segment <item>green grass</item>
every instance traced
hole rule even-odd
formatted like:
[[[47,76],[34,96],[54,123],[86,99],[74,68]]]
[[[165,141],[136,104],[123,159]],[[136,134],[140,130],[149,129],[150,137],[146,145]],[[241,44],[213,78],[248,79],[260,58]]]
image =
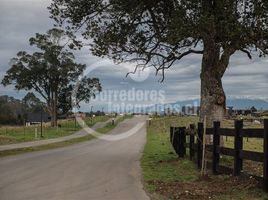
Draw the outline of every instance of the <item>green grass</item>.
[[[50,144],[42,145],[34,147],[21,148],[17,149],[2,151],[0,151],[0,157],[11,156],[9,155],[14,155],[31,152],[58,148],[68,146],[74,144],[83,142],[88,141],[95,138],[91,135],[87,135],[85,136],[71,139],[66,141],[58,142]],[[115,125],[111,125],[111,123],[108,123],[105,127],[95,130],[104,134],[108,132],[114,128],[121,122],[126,119],[132,117],[132,115],[126,115],[122,117],[121,117],[116,121]]]
[[[98,122],[103,122],[108,120],[112,117],[108,115],[103,115],[105,116],[101,116],[91,117],[93,118],[89,117],[88,117],[84,120],[86,124],[90,127],[94,125]]]
[[[263,152],[263,139],[255,138],[243,138],[243,149],[245,150],[252,151]],[[224,141],[224,146],[230,148],[234,148],[234,137],[227,137],[225,136],[223,137]],[[250,128],[263,128],[263,125],[258,124],[250,122],[244,122],[244,127],[245,129]],[[222,127],[229,128],[234,128],[234,121],[232,120],[224,120]]]
[[[121,117],[120,117],[115,121],[114,125],[111,123],[113,122],[111,122],[107,124],[105,124],[107,125],[103,127],[98,129],[97,131],[101,133],[106,133],[110,131],[111,130],[121,122],[125,120],[126,119],[131,118],[134,116],[132,115],[125,115]]]
[[[243,138],[243,150],[251,151],[262,152],[263,152],[263,139],[255,138],[248,138],[248,141],[247,138]],[[226,142],[226,137],[224,137],[224,146],[230,148],[234,148],[234,137],[228,137]]]
[[[150,191],[154,190],[154,185],[149,183],[153,181],[162,181],[166,182],[173,181],[186,181],[195,180],[198,174],[193,163],[187,160],[179,159],[178,158],[170,144],[169,139],[169,134],[168,132],[170,125],[175,126],[187,126],[191,123],[196,122],[196,118],[192,117],[182,118],[182,120],[178,120],[178,118],[174,117],[168,118],[160,118],[153,120],[151,126],[148,127],[147,134],[147,142],[145,146],[144,151],[141,162],[142,167],[143,171],[143,176],[145,184],[146,189]]]
[[[200,174],[196,167],[196,164],[188,160],[188,156],[184,159],[179,159],[172,147],[169,140],[169,127],[172,126],[178,126],[176,127],[184,126],[188,127],[190,123],[198,123],[198,117],[165,117],[163,118],[156,118],[152,119],[151,126],[147,127],[147,143],[146,143],[141,161],[142,171],[145,189],[150,193],[153,199],[176,199],[178,198],[177,194],[182,193],[181,188],[192,186],[194,192],[196,185],[204,184],[204,188],[210,187],[211,183],[199,180]],[[232,181],[232,177],[226,176],[214,176],[210,175],[215,183],[215,185],[222,189],[221,193],[214,192],[216,196],[212,199],[225,200],[230,199],[234,200],[251,199],[259,200],[264,199],[268,199],[268,196],[259,188],[248,188],[241,186],[231,185]],[[247,140],[245,137],[244,142],[244,149],[249,150],[262,151],[262,140],[249,138],[251,139]],[[224,156],[221,160],[221,164],[223,163],[232,164],[232,158]],[[228,137],[227,143],[225,140],[225,146],[229,147],[233,146],[233,137]],[[232,127],[233,121],[225,121],[222,127]],[[247,128],[253,127],[256,128],[261,128],[259,126],[247,124]],[[183,196],[178,199],[190,199],[192,198]],[[178,184],[179,186],[172,189],[172,184]],[[208,199],[207,197],[201,198],[199,199]],[[167,187],[164,189],[160,188]],[[169,196],[164,196],[169,194]],[[196,197],[192,199],[197,199]]]
[[[43,137],[41,137],[41,129],[40,125],[36,126],[26,127],[1,127],[0,130],[0,145],[7,144],[17,143],[36,140],[44,139],[48,139],[60,137],[69,135],[81,129],[81,126],[72,119],[70,120],[59,120],[58,124],[60,124],[60,127],[50,127],[48,123],[44,124],[42,133]],[[85,122],[88,126],[92,126],[96,123],[105,121],[109,119],[109,116],[97,116],[91,120],[91,118],[87,118],[86,117]],[[35,138],[35,132],[37,129],[37,138]]]

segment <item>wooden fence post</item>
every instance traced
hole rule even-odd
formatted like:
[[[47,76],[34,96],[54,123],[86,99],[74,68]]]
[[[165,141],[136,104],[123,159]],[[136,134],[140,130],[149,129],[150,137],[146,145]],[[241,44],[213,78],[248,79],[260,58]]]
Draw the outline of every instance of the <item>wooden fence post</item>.
[[[182,144],[183,146],[182,139],[181,131],[180,127],[179,127],[176,132],[176,137],[178,137],[177,141],[178,147],[178,153],[179,157],[183,157],[182,154]]]
[[[220,123],[219,121],[215,121],[213,124],[213,149],[212,166],[212,173],[214,174],[218,174],[218,170],[220,155],[218,151],[218,148],[220,144],[220,137],[219,133]]]
[[[180,137],[179,127],[170,127],[170,140],[175,151],[177,155],[180,155],[181,149],[180,141],[181,141]]]
[[[186,140],[185,127],[181,127],[179,132],[180,136],[181,145],[180,146],[181,153],[181,157],[184,157],[186,154]]]
[[[202,166],[202,150],[203,134],[203,127],[204,127],[203,123],[198,123],[198,131],[197,146],[197,165],[200,170]]]
[[[243,127],[243,120],[236,120],[235,123],[235,135],[234,146],[235,150],[234,161],[234,168],[233,175],[235,176],[239,176],[242,169],[242,164],[243,162],[241,158],[240,157],[240,150],[244,149],[243,148],[243,138],[241,134],[241,131]]]
[[[170,141],[172,145],[173,141],[174,135],[173,136],[174,132],[174,127],[170,127]]]
[[[170,141],[176,153],[178,154],[178,152],[179,144],[177,144],[178,136],[176,133],[177,131],[177,127],[170,127]]]
[[[266,192],[268,192],[268,119],[264,119],[264,135],[263,146],[264,154],[263,171],[263,187]]]
[[[186,151],[185,148],[185,142],[186,138],[184,129],[181,127],[179,127],[176,132],[177,132],[176,137],[178,137],[178,153],[179,157],[183,158],[184,156],[184,152]]]
[[[148,120],[148,126],[151,126],[151,121],[152,121],[150,117]]]
[[[190,124],[190,134],[189,149],[189,159],[192,160],[193,160],[194,156],[194,136],[195,138],[194,133],[195,126],[194,124]]]

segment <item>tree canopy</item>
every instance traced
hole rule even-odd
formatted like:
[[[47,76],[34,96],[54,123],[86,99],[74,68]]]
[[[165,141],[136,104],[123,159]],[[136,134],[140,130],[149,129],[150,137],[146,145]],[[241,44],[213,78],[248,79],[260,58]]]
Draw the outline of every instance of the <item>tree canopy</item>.
[[[54,0],[49,9],[52,17],[56,22],[67,30],[74,33],[80,31],[82,36],[89,42],[83,45],[89,45],[93,54],[101,57],[106,56],[113,59],[117,62],[122,62],[133,61],[137,63],[135,71],[138,67],[154,67],[157,73],[161,71],[164,80],[165,70],[174,65],[174,63],[191,54],[202,54],[201,81],[201,121],[205,116],[209,116],[208,121],[216,120],[220,120],[224,117],[226,99],[221,80],[229,64],[230,57],[237,51],[243,52],[251,59],[253,50],[261,56],[268,54],[268,1],[263,0],[144,0]]]
[[[220,49],[221,59],[222,63],[221,70],[223,74],[227,65],[225,60],[228,58],[237,50],[246,53],[251,59],[251,52],[257,49],[261,56],[268,53],[268,32],[267,28],[268,24],[268,1],[242,0],[160,0],[111,0],[107,1],[99,0],[74,0],[70,1],[64,0],[54,0],[50,7],[53,18],[60,24],[64,26],[69,30],[75,32],[80,29],[85,39],[94,38],[91,44],[93,54],[100,56],[107,56],[118,61],[138,61],[143,66],[153,65],[159,71],[163,71],[168,68],[177,60],[194,53],[203,54],[204,47],[205,43],[213,40],[215,47]]]
[[[24,97],[22,100],[22,104],[23,103],[25,108],[27,112],[41,112],[39,111],[43,110],[44,103],[37,97],[35,95],[33,92],[28,92]]]
[[[45,34],[41,34],[37,33],[35,37],[30,38],[30,45],[41,49],[38,52],[30,53],[23,51],[18,52],[16,57],[11,60],[11,67],[7,72],[1,84],[5,85],[14,84],[17,90],[34,90],[40,94],[46,102],[48,111],[51,113],[53,125],[56,124],[57,119],[57,115],[59,111],[67,112],[66,107],[67,102],[69,104],[68,109],[71,109],[71,103],[70,92],[73,88],[75,83],[80,75],[87,66],[83,64],[76,63],[74,55],[72,52],[65,48],[69,41],[74,41],[74,37],[70,37],[71,33],[67,33],[60,29],[55,28],[50,30]],[[92,96],[93,98],[95,93],[101,91],[101,86],[97,78],[84,77],[81,81],[77,94],[77,106],[82,101],[89,101]],[[80,46],[79,42],[72,42],[71,48],[76,48]],[[61,99],[62,95],[65,95],[65,99]]]

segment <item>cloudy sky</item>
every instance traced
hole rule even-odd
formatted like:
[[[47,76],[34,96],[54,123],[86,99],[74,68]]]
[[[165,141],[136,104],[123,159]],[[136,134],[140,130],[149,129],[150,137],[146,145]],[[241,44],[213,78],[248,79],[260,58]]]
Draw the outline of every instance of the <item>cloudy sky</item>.
[[[165,92],[165,102],[173,102],[181,100],[198,98],[200,93],[200,82],[199,78],[201,57],[198,55],[193,55],[186,58],[175,65],[171,69],[166,72],[166,79],[163,84],[159,82],[160,77],[156,77],[153,69],[148,71],[141,76],[137,75],[125,78],[126,73],[134,68],[129,65],[119,66],[112,63],[111,61],[93,57],[87,49],[83,49],[76,53],[78,62],[87,64],[90,68],[95,62],[98,68],[90,72],[89,76],[99,77],[104,90],[131,90],[132,88],[146,90],[160,90]],[[36,33],[43,33],[52,27],[53,21],[49,18],[49,14],[46,8],[50,3],[50,0],[0,0],[0,79],[2,79],[6,71],[9,67],[9,60],[16,55],[17,52],[21,50],[32,51],[28,43],[28,39]],[[228,98],[249,98],[268,99],[268,58],[262,60],[256,56],[251,61],[243,54],[236,53],[232,58],[229,67],[223,79],[223,82],[226,94]],[[25,91],[16,92],[12,86],[4,87],[0,85],[0,95],[8,94],[20,98],[25,95]],[[99,101],[95,101],[94,104],[103,104]]]

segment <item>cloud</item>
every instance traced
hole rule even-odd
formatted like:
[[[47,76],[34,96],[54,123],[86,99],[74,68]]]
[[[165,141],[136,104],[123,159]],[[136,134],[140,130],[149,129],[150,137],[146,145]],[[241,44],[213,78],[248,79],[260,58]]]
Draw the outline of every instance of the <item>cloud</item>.
[[[134,66],[130,64],[120,65],[116,65],[111,61],[106,63],[106,65],[94,71],[89,75],[92,77],[99,77],[104,90],[128,90],[132,88],[147,90],[165,90],[166,102],[173,102],[180,100],[198,98],[200,94],[200,69],[202,56],[193,54],[180,61],[175,62],[174,66],[167,70],[165,76],[165,81],[160,83],[161,76],[155,76],[155,72],[152,68],[149,75],[145,82],[136,82],[129,77],[125,77],[126,73],[134,70]],[[49,13],[46,7],[50,4],[50,0],[1,0],[0,5],[0,73],[0,79],[2,79],[6,71],[9,67],[8,62],[19,50],[33,51],[28,42],[29,38],[33,36],[38,32],[43,33],[52,28],[53,22],[49,17]],[[231,59],[229,68],[223,78],[223,83],[227,96],[238,97],[242,96],[268,99],[268,58],[261,59],[256,56],[250,61],[244,54],[236,53]],[[84,48],[80,51],[75,52],[77,62],[85,64],[90,67],[93,64],[102,60],[102,59],[91,55],[87,48]],[[26,91],[16,92],[12,86],[6,87],[0,86],[0,95],[7,94],[21,98]],[[100,102],[95,103],[100,105]]]

